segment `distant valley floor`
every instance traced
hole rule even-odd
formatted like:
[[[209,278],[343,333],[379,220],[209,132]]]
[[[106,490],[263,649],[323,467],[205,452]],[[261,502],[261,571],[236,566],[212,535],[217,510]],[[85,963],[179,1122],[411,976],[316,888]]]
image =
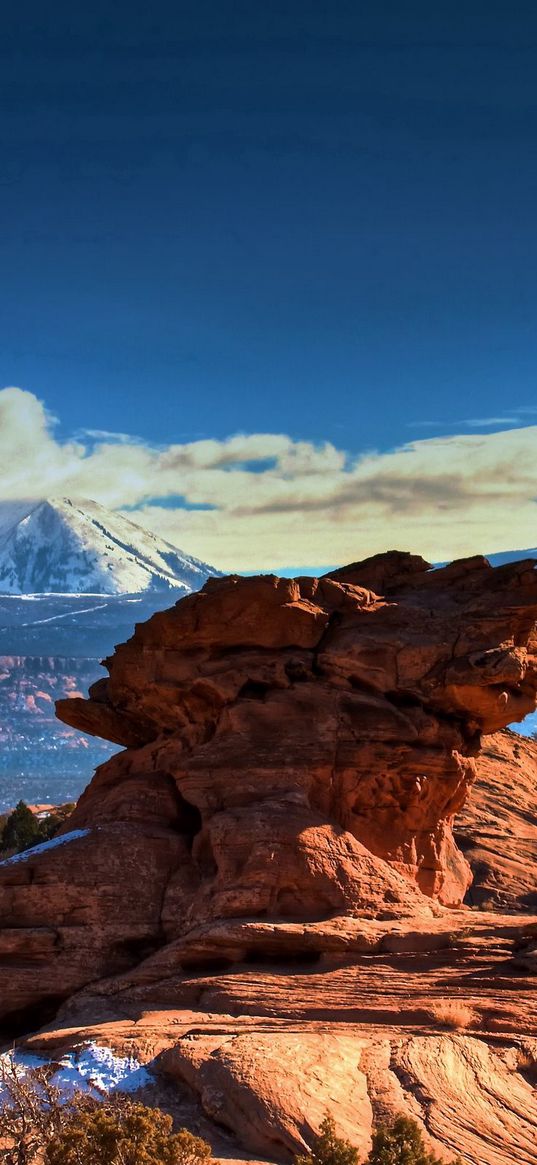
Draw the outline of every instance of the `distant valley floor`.
[[[62,803],[76,799],[91,777],[96,766],[108,758],[116,750],[109,743],[85,736],[60,724],[55,715],[55,699],[86,693],[89,686],[102,672],[98,659],[71,658],[58,656],[0,656],[0,811],[13,806],[17,801]]]
[[[96,767],[117,750],[109,743],[78,733],[59,722],[55,715],[55,700],[87,693],[90,684],[105,674],[100,661],[112,651],[115,644],[132,634],[135,622],[146,620],[157,608],[170,606],[173,598],[167,593],[162,595],[140,596],[62,595],[0,596],[0,811],[12,806],[21,798],[28,802],[64,802],[76,799],[89,781]]]

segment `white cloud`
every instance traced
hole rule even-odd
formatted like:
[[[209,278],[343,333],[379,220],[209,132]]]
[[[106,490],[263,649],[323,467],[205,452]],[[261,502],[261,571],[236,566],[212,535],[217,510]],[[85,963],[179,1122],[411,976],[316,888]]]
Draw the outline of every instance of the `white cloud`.
[[[98,442],[106,441],[119,444],[135,444],[140,443],[138,438],[128,433],[112,431],[100,429],[83,428],[74,433],[75,440]]]
[[[113,508],[129,507],[129,517],[144,523],[184,549],[225,569],[261,570],[282,568],[288,564],[339,563],[395,546],[411,549],[435,561],[464,554],[532,546],[537,543],[537,425],[489,434],[475,433],[417,440],[385,453],[370,451],[355,457],[327,442],[321,445],[292,439],[284,434],[238,434],[223,440],[201,440],[154,449],[137,438],[95,430],[79,431],[76,440],[60,441],[55,434],[55,421],[31,392],[10,388],[0,391],[0,456],[3,469],[0,490],[2,500],[59,494],[93,498]]]
[[[503,415],[501,416],[494,416],[468,419],[463,423],[470,428],[491,428],[503,425],[517,425],[521,423],[521,416],[517,415]]]
[[[528,417],[537,416],[537,405],[511,407],[508,412],[484,417],[460,419],[456,421],[434,420],[429,419],[415,420],[408,422],[406,427],[412,429],[436,429],[446,431],[452,430],[457,431],[465,428],[476,429],[499,428],[503,426],[512,427],[528,424]]]

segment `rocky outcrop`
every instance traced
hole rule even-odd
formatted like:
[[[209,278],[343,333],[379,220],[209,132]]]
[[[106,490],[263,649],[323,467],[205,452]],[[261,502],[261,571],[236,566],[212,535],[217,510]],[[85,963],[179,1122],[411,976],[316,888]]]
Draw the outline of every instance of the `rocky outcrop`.
[[[533,983],[516,971],[510,956],[515,926],[499,920],[496,929],[467,911],[457,942],[431,953],[419,948],[424,935],[394,934],[392,950],[326,966],[259,965],[187,976],[176,986],[173,1003],[163,1001],[172,984],[161,979],[159,1002],[153,1007],[124,982],[124,992],[86,990],[71,1001],[51,1028],[29,1040],[30,1049],[57,1061],[67,1050],[105,1044],[122,1056],[133,1055],[147,1065],[156,1083],[156,1097],[179,1121],[209,1139],[216,1157],[226,1161],[252,1160],[289,1163],[310,1141],[328,1110],[333,1115],[339,1132],[358,1147],[362,1162],[370,1149],[372,1126],[403,1112],[419,1123],[429,1147],[447,1164],[459,1153],[466,1165],[537,1165],[537,1095],[534,1087],[537,1041]],[[441,1017],[447,1000],[468,1016],[459,1031],[448,1031]]]
[[[108,1038],[128,1014],[138,1035],[153,1007],[159,1034],[146,1040],[163,1073],[198,1095],[205,1119],[228,1128],[249,1152],[288,1160],[331,1106],[345,1133],[358,1123],[360,1148],[367,1151],[372,1121],[402,1109],[419,1118],[434,1150],[481,1165],[537,1163],[531,1144],[537,1118],[517,1057],[537,1034],[531,989],[537,919],[471,911],[461,905],[471,881],[470,865],[453,838],[453,817],[462,810],[478,769],[482,781],[481,737],[534,710],[537,687],[537,574],[531,561],[494,569],[478,557],[436,571],[412,555],[394,553],[359,562],[322,579],[232,578],[217,580],[146,622],[107,662],[110,678],[93,686],[89,698],[61,701],[57,710],[65,723],[123,745],[124,750],[100,767],[59,839],[0,865],[0,996],[6,1031],[29,1030],[65,1001],[60,1026],[78,1033],[105,1019]],[[446,1036],[441,1009],[447,995],[469,1006],[468,1035]],[[479,1114],[472,1107],[464,1081],[478,1075]],[[460,836],[467,855],[478,842],[465,821]],[[504,1111],[512,1073],[517,1113]],[[493,1051],[494,1033],[499,1033],[510,1055]]]
[[[187,1082],[204,1099],[205,1110],[219,1125],[241,1127],[241,1139],[250,1153],[265,1155],[269,1147],[277,1158],[291,1156],[310,1142],[327,1109],[337,1106],[339,1131],[357,1146],[364,1161],[370,1148],[372,1121],[401,1112],[424,1125],[428,1142],[441,1159],[453,1160],[453,1153],[462,1152],[466,1161],[484,1162],[483,1145],[499,1164],[535,1162],[535,1110],[531,1085],[516,1069],[516,1055],[501,1056],[474,1037],[446,1035],[419,1036],[390,1042],[384,1038],[369,1038],[362,1032],[329,1033],[209,1034],[179,1041],[161,1060],[161,1067],[175,1079]],[[505,1113],[500,1138],[498,1126],[498,1112]],[[427,1107],[428,1121],[422,1121]]]
[[[289,953],[289,925],[295,928],[293,955],[313,957],[339,948],[335,917],[348,936],[347,949],[361,949],[363,920],[431,919],[441,904],[459,905],[471,881],[468,863],[453,841],[452,823],[474,778],[480,736],[534,709],[537,680],[534,628],[537,617],[537,575],[530,561],[493,570],[484,559],[466,560],[434,572],[412,555],[392,552],[320,579],[236,578],[209,581],[203,590],[143,623],[107,663],[110,678],[93,686],[90,698],[59,701],[58,714],[68,724],[127,746],[101,768],[77,806],[62,847],[38,850],[0,868],[0,907],[5,930],[0,937],[0,982],[3,1013],[18,1015],[41,1000],[53,1003],[87,981],[116,974],[158,951],[182,967],[213,957],[230,961]],[[17,954],[27,950],[26,928],[31,935],[31,958]]]
[[[473,879],[466,896],[468,904],[488,909],[537,911],[537,742],[507,730],[484,739],[482,751],[477,761],[477,776],[467,802],[455,823],[455,839],[471,866]]]
[[[533,710],[537,685],[537,642],[532,639],[537,613],[537,575],[530,562],[493,570],[483,559],[467,560],[433,572],[422,560],[395,552],[349,567],[323,579],[232,578],[208,583],[202,592],[151,618],[108,662],[111,677],[93,686],[90,701],[59,702],[59,715],[69,723],[134,749],[131,769],[139,775],[158,771],[171,777],[185,803],[200,814],[192,872],[202,875],[195,917],[205,919],[204,891],[209,889],[213,917],[274,913],[286,915],[376,909],[375,896],[360,868],[381,857],[376,874],[397,901],[408,900],[413,886],[447,904],[461,901],[469,881],[468,866],[452,841],[451,820],[463,805],[474,774],[481,733],[493,731]],[[98,793],[100,818],[110,795],[118,808],[118,763],[110,762],[78,805],[77,824],[94,823]],[[307,858],[309,829],[320,854],[323,835],[343,877],[339,881]],[[288,864],[262,851],[277,843]],[[270,860],[279,870],[268,895]],[[252,855],[261,855],[262,877],[252,865]],[[215,901],[215,894],[229,897],[233,885],[234,902]]]
[[[8,1018],[3,1034],[18,1033],[52,1015],[60,1002],[83,984],[109,973],[114,965],[118,973],[153,951],[156,937],[160,932],[160,905],[169,878],[180,854],[180,837],[149,822],[134,832],[124,823],[95,830],[70,830],[61,837],[1,863],[0,982],[2,986],[2,1011]]]

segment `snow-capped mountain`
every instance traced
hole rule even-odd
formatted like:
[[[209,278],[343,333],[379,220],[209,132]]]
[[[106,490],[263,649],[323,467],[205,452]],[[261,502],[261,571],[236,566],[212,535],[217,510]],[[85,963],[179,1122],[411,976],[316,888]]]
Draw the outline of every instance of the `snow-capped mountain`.
[[[178,592],[177,596],[200,588],[208,577],[219,573],[211,567],[188,555],[154,534],[91,500],[74,501],[63,497],[30,502],[0,503],[0,594],[84,593],[115,595],[170,591]]]

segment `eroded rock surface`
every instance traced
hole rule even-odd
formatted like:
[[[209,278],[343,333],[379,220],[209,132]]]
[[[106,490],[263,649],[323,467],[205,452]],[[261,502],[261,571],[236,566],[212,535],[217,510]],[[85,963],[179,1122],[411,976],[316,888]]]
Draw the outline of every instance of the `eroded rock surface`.
[[[130,1015],[138,1032],[148,1009],[176,1009],[175,1029],[152,1045],[166,1054],[161,1070],[194,1090],[208,1120],[230,1129],[246,1151],[285,1161],[304,1143],[328,1107],[365,1153],[374,1119],[403,1110],[416,1114],[436,1151],[451,1157],[456,1149],[473,1165],[537,1161],[530,1145],[537,1123],[528,1080],[517,1071],[520,1039],[537,1036],[532,988],[537,924],[531,916],[475,914],[461,905],[471,881],[469,862],[454,841],[452,826],[476,775],[482,737],[534,710],[537,687],[537,574],[532,560],[495,569],[479,557],[434,570],[419,558],[395,552],[355,564],[322,579],[232,578],[217,580],[141,625],[107,662],[110,678],[93,686],[88,700],[60,701],[59,714],[67,723],[125,746],[95,773],[60,842],[0,865],[0,997],[6,1032],[29,1030],[67,999],[59,1024],[77,1028]],[[446,1037],[436,1011],[447,995],[474,1007],[471,1036]],[[481,1123],[459,1082],[476,1074]],[[511,1048],[509,1063],[493,1048],[494,1032]],[[515,1073],[514,1109],[507,1112],[508,1074]],[[465,821],[461,835],[467,853],[477,844]],[[496,905],[531,907],[515,896]],[[288,1088],[279,1080],[287,1048]],[[188,1013],[194,1028],[178,1031]]]
[[[91,979],[111,975],[169,946],[182,966],[198,958],[243,959],[286,950],[288,922],[302,928],[294,954],[324,952],[333,949],[333,919],[358,919],[429,918],[441,904],[460,904],[470,882],[469,865],[453,841],[452,824],[474,777],[481,735],[534,709],[537,678],[534,629],[537,616],[537,575],[531,561],[492,569],[484,559],[464,560],[436,572],[412,555],[391,552],[319,579],[237,578],[210,581],[202,591],[151,617],[108,662],[110,678],[95,685],[88,700],[59,701],[59,714],[66,722],[127,746],[98,770],[69,823],[70,831],[86,831],[58,849],[27,853],[23,860],[0,867],[2,1011],[7,1015],[48,999],[51,1003]],[[25,929],[31,932],[32,957],[18,959],[17,950],[28,950]]]
[[[473,880],[465,898],[469,904],[490,909],[530,910],[537,913],[537,742],[508,730],[483,739],[482,751],[477,761],[477,777],[467,802],[456,821],[455,832],[457,840],[472,868]]]
[[[334,909],[349,913],[410,906],[414,887],[446,904],[460,903],[469,883],[469,867],[452,841],[451,820],[463,805],[474,774],[481,733],[494,731],[534,709],[537,678],[534,630],[537,613],[537,575],[530,561],[494,570],[482,559],[466,560],[434,572],[414,556],[392,553],[349,567],[323,579],[232,578],[210,582],[203,591],[152,617],[109,661],[110,679],[95,686],[88,701],[59,702],[59,715],[70,723],[133,748],[129,777],[122,758],[103,767],[80,803],[75,821],[83,825],[108,818],[139,800],[131,781],[158,773],[172,779],[189,811],[199,813],[199,828],[194,837],[191,878],[201,880],[196,900],[187,907],[198,922],[230,915],[321,916]],[[186,922],[174,904],[176,929],[183,933]]]

